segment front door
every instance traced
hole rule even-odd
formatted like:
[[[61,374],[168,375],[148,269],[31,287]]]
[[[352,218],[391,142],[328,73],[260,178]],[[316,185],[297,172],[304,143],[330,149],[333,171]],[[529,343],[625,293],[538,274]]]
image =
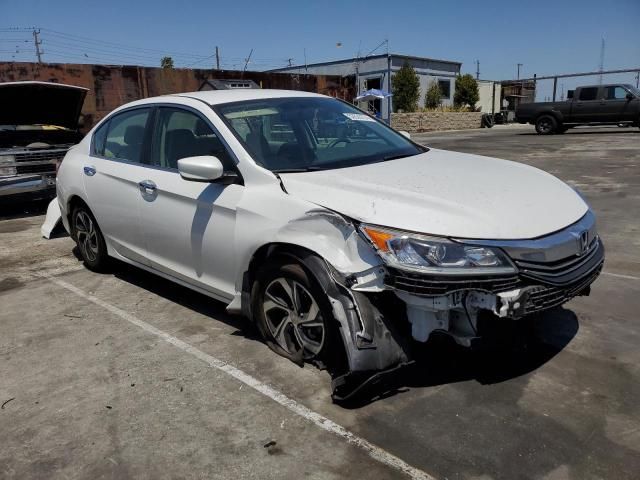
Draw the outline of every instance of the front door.
[[[626,97],[629,93],[623,86],[608,86],[604,88],[604,98],[602,102],[602,117],[604,121],[611,122],[615,122],[634,121],[638,111],[636,98],[631,100]]]
[[[223,299],[231,299],[235,290],[234,240],[236,208],[245,187],[238,184],[225,185],[217,183],[199,182],[184,180],[177,171],[177,161],[181,158],[206,155],[214,155],[221,160],[226,169],[234,170],[235,166],[229,153],[208,121],[195,111],[178,107],[160,106],[154,124],[151,154],[151,163],[153,167],[148,169],[143,180],[149,187],[144,193],[140,212],[145,235],[149,262],[153,268],[206,290]]]
[[[111,248],[122,257],[146,264],[144,236],[140,224],[139,209],[141,198],[139,182],[147,169],[144,164],[145,158],[143,146],[145,140],[146,128],[151,116],[151,108],[136,108],[116,114],[96,131],[91,149],[91,153],[83,167],[83,177],[90,207],[103,233]]]

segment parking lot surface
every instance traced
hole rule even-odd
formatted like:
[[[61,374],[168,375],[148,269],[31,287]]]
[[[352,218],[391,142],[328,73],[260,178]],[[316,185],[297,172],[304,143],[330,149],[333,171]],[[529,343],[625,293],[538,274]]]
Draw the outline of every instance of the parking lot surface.
[[[243,318],[226,315],[222,304],[164,280],[119,264],[111,274],[92,274],[75,258],[73,241],[63,234],[51,240],[40,239],[41,208],[5,210],[0,230],[0,478],[405,478],[409,476],[442,479],[638,479],[640,467],[640,132],[637,128],[573,129],[563,135],[537,136],[531,127],[510,126],[495,129],[414,135],[414,139],[433,147],[505,158],[543,168],[580,189],[595,211],[607,252],[606,268],[588,297],[580,297],[527,323],[532,340],[516,347],[472,352],[446,344],[428,345],[433,350],[418,366],[400,374],[395,389],[349,407],[331,404],[328,374],[311,367],[300,368],[270,351]]]

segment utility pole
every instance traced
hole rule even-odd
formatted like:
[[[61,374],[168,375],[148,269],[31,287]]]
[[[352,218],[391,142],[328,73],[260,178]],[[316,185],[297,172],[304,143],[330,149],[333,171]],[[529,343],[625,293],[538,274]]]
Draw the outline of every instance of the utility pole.
[[[604,64],[605,48],[605,41],[604,36],[601,40],[600,56],[599,71],[600,72],[599,79],[599,84],[602,85],[603,79]]]
[[[521,63],[517,63],[517,78],[519,81],[520,73],[520,68],[524,65]]]
[[[476,60],[476,79],[479,80],[480,74],[480,64],[479,60]]]
[[[243,70],[243,74],[246,71],[248,64],[249,63],[254,49],[252,48],[250,51],[249,55],[245,60],[245,64]]]
[[[636,74],[636,88],[639,88],[640,80],[640,72],[639,70]]]
[[[220,63],[219,50],[218,46],[215,47],[216,65],[216,70],[220,70]]]
[[[42,63],[42,59],[41,57],[44,52],[40,50],[40,46],[42,45],[42,41],[39,37],[40,32],[39,28],[38,30],[34,29],[33,32],[34,41],[36,54],[38,63]]]

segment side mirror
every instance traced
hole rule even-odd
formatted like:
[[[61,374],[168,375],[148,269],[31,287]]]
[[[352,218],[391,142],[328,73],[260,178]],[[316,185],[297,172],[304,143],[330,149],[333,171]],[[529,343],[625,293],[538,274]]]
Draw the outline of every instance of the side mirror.
[[[409,132],[405,131],[399,131],[400,134],[409,139],[411,138],[411,136]]]
[[[178,170],[182,178],[189,181],[208,182],[216,181],[224,176],[224,168],[220,160],[214,156],[195,156],[183,158],[178,160]]]
[[[626,94],[626,99],[629,100],[633,100],[635,98],[633,94],[629,93]]]

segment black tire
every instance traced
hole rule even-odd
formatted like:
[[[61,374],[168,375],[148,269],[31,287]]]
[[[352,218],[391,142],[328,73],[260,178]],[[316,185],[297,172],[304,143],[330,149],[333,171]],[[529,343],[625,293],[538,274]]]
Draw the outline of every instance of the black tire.
[[[483,114],[481,118],[481,126],[484,128],[492,128],[495,124],[493,116],[489,114]]]
[[[101,273],[108,271],[109,265],[109,259],[106,244],[103,236],[95,218],[89,209],[84,205],[80,205],[73,209],[71,218],[73,237],[77,245],[84,264],[90,270]]]
[[[551,115],[542,115],[537,118],[535,124],[535,128],[537,133],[543,135],[547,135],[555,133],[558,127],[558,123],[556,119]]]
[[[277,353],[301,365],[305,362],[310,362],[334,372],[342,368],[344,360],[342,353],[344,350],[338,329],[338,323],[333,316],[329,299],[314,276],[292,258],[285,257],[273,260],[259,270],[252,288],[252,298],[251,305],[253,317],[267,345]],[[279,316],[281,322],[286,323],[284,303],[291,310],[292,305],[284,298],[286,294],[285,290],[281,290],[280,279],[290,282],[295,288],[299,288],[298,294],[302,304],[309,301],[308,294],[318,307],[318,314],[317,318],[304,317],[304,307],[300,309],[301,316],[292,315],[299,323],[290,318],[290,325],[285,325],[280,329]],[[274,297],[282,302],[269,302],[279,304],[270,310],[265,303]],[[304,327],[305,320],[309,325],[321,323],[323,327]],[[278,337],[274,332],[281,331],[282,335]]]

